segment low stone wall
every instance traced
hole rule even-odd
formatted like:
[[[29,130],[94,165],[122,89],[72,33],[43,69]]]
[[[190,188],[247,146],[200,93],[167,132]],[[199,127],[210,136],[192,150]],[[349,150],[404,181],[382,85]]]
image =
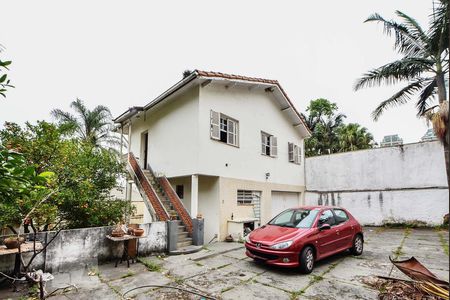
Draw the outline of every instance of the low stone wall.
[[[104,236],[111,233],[113,227],[96,227],[92,228],[87,228],[67,230],[63,230],[48,247],[45,252],[42,252],[35,260],[34,269],[43,269],[49,272],[65,272],[72,269],[88,268],[97,266],[99,263],[111,260],[120,255],[123,250],[123,243],[116,243],[109,240]],[[140,227],[144,229],[146,237],[139,240],[139,255],[148,255],[152,253],[158,253],[167,251],[167,227],[166,222],[154,222],[140,225]],[[14,261],[15,255],[4,255],[0,257],[0,272],[11,273],[14,267]],[[40,233],[38,237],[41,241],[49,240],[54,236],[55,232],[48,232],[46,233]],[[30,254],[24,254],[24,260],[28,261]]]

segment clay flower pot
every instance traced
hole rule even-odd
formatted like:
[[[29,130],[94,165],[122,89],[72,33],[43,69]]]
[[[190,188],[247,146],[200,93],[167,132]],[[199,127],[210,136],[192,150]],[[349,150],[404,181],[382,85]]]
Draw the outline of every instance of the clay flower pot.
[[[111,235],[113,237],[123,237],[125,233],[122,229],[118,228],[116,228],[112,230]]]
[[[135,230],[134,228],[134,235],[137,236],[142,236],[144,233],[144,229],[140,228],[136,228]]]
[[[25,242],[25,239],[22,237],[16,238],[18,237],[8,237],[10,238],[5,238],[3,242],[5,244],[6,248],[10,249],[14,249],[19,247],[19,245]]]

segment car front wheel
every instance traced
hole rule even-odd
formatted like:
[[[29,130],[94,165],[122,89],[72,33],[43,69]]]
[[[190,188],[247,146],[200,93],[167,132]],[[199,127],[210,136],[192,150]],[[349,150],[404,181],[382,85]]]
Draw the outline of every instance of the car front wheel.
[[[357,234],[355,238],[354,239],[352,248],[350,250],[353,255],[358,256],[362,254],[363,252],[363,242],[364,244],[363,237],[362,238],[361,234]]]
[[[307,274],[311,273],[314,267],[314,252],[312,248],[308,246],[304,248],[300,254],[299,258],[299,262],[300,270],[302,273]]]

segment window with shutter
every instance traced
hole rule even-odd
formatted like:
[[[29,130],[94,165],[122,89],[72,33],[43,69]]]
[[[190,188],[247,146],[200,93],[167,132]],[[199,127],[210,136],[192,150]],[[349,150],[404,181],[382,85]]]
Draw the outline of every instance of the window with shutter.
[[[262,131],[261,132],[261,154],[273,157],[277,157],[277,138],[274,136],[269,134]]]
[[[231,145],[238,146],[239,140],[239,125],[237,121],[226,116],[218,112],[211,110],[210,115],[210,134],[211,138]]]
[[[289,162],[295,162],[294,155],[294,144],[292,143],[288,143],[288,156]]]
[[[212,139],[219,140],[220,138],[220,115],[219,113],[212,110],[210,112],[210,135]]]

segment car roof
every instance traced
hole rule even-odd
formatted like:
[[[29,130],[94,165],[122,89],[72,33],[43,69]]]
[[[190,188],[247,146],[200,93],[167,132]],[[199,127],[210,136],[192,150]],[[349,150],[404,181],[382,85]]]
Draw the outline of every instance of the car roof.
[[[336,206],[327,206],[318,205],[314,206],[303,206],[295,207],[293,208],[302,209],[310,209],[308,210],[317,209],[343,209],[343,208]]]

